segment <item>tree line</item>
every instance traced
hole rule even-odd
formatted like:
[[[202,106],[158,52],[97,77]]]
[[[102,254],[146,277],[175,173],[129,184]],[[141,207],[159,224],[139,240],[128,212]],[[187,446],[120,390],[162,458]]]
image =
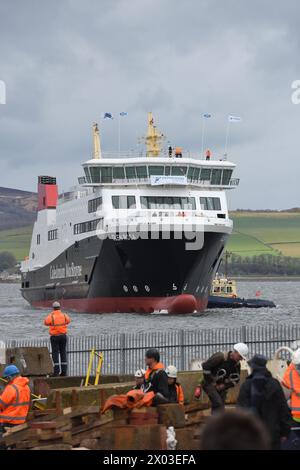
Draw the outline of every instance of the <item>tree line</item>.
[[[0,252],[0,272],[6,271],[9,270],[16,268],[17,271],[16,264],[17,266],[17,261],[14,255],[9,252],[3,251],[5,252]]]
[[[289,276],[300,275],[300,258],[289,257],[280,255],[276,256],[269,254],[263,254],[255,256],[249,256],[243,257],[236,254],[232,254],[228,260],[228,275],[232,276],[235,275],[258,275],[283,276],[287,275]],[[223,259],[220,265],[219,272],[225,272],[225,260]]]

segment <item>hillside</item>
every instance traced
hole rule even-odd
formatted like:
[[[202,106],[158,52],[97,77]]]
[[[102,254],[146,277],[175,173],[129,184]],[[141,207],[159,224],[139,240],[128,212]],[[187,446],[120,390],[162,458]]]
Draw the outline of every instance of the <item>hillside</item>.
[[[32,231],[32,225],[8,230],[0,230],[0,252],[9,252],[13,254],[18,261],[23,260],[28,254],[29,250]]]
[[[14,229],[30,225],[34,222],[36,216],[37,204],[37,194],[35,193],[1,187],[0,188],[0,230]]]
[[[243,257],[247,257],[258,256],[264,254],[288,256],[300,258],[300,213],[298,209],[293,211],[279,212],[248,212],[244,211],[231,213],[234,225],[234,231],[229,240],[227,250]]]

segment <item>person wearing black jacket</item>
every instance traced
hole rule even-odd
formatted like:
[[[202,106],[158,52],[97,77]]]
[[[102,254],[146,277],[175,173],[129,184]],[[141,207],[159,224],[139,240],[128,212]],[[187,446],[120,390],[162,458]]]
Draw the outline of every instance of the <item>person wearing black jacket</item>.
[[[145,374],[145,385],[144,390],[145,392],[152,391],[156,394],[153,400],[153,405],[168,403],[169,388],[168,385],[168,377],[164,369],[165,369],[164,365],[160,361],[160,355],[158,349],[150,348],[146,353],[145,357],[145,361],[147,368]]]
[[[238,343],[234,345],[233,350],[226,352],[218,352],[214,354],[202,364],[203,374],[203,380],[202,384],[203,388],[210,400],[213,413],[224,410],[227,391],[238,383],[240,379],[240,362],[242,359],[246,359],[248,352],[248,347],[243,343]]]
[[[256,354],[248,363],[251,368],[251,373],[241,387],[237,402],[237,406],[248,409],[261,419],[270,435],[273,450],[280,449],[281,443],[288,438],[290,432],[291,416],[282,388],[278,380],[274,379],[266,367],[267,359],[262,355]]]

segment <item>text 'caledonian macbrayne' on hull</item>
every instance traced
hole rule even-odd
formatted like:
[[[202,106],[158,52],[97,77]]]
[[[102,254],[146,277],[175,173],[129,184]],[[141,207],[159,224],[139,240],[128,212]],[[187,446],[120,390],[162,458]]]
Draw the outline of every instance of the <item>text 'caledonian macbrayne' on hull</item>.
[[[58,197],[56,178],[39,176],[38,194],[39,198],[37,220],[34,226],[29,256],[22,264],[22,295],[32,306],[49,308],[54,300],[59,300],[64,308],[80,312],[98,313],[111,312],[135,312],[144,313],[161,312],[174,314],[200,312],[206,308],[210,287],[220,261],[226,241],[232,230],[232,222],[229,218],[225,190],[233,188],[237,182],[231,178],[235,165],[227,161],[185,157],[183,152],[169,148],[166,156],[161,144],[162,136],[157,130],[150,112],[145,155],[135,156],[102,157],[98,127],[94,124],[94,157],[83,164],[85,176],[78,178],[78,186]]]

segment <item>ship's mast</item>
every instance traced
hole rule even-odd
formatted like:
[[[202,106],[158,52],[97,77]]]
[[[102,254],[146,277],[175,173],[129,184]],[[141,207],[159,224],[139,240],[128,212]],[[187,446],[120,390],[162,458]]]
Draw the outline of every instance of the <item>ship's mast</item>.
[[[102,158],[100,140],[100,135],[97,122],[96,124],[95,122],[93,125],[93,159],[100,159]]]
[[[146,146],[147,150],[147,157],[157,157],[161,153],[162,143],[164,136],[163,134],[159,132],[154,124],[154,120],[153,117],[152,112],[148,112],[148,124],[147,133],[145,139]]]

